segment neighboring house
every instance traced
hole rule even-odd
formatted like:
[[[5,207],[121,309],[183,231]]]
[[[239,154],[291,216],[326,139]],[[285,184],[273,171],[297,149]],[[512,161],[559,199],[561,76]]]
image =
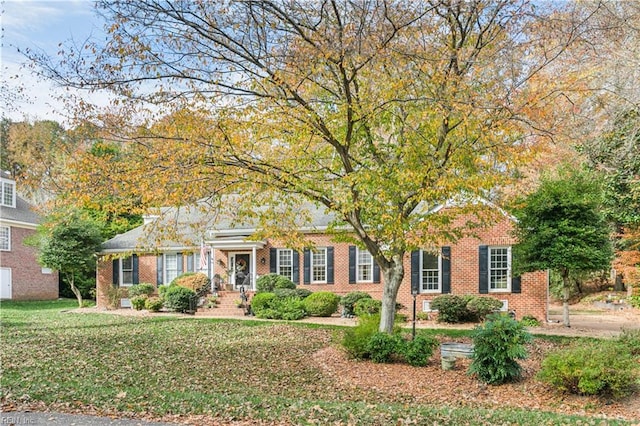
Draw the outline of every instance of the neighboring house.
[[[36,248],[24,245],[24,240],[29,236],[35,234],[40,218],[29,203],[16,194],[16,184],[14,180],[4,177],[0,179],[0,299],[27,300],[45,300],[58,298],[58,273],[46,268],[42,268],[37,261],[37,253]]]
[[[381,300],[382,290],[380,269],[367,251],[346,243],[335,243],[325,230],[334,217],[317,208],[312,212],[310,224],[302,230],[315,249],[298,252],[275,240],[250,238],[257,231],[250,225],[232,225],[233,221],[219,220],[208,225],[202,237],[198,237],[188,225],[192,220],[202,222],[198,213],[186,211],[182,212],[173,211],[169,216],[180,217],[178,221],[188,244],[165,241],[148,244],[159,239],[148,236],[163,226],[154,221],[113,238],[103,244],[97,275],[98,306],[106,306],[109,286],[128,286],[143,282],[159,285],[167,284],[184,272],[204,272],[221,288],[238,291],[242,286],[248,291],[254,290],[257,277],[271,272],[286,276],[299,285],[314,291],[330,291],[340,295],[355,291],[364,291]],[[408,253],[405,259],[405,276],[396,300],[410,310],[413,302],[412,288],[417,289],[418,311],[430,311],[430,303],[437,295],[446,294],[490,296],[503,301],[503,309],[516,312],[517,318],[530,314],[544,321],[547,315],[547,276],[545,272],[528,273],[517,277],[512,274],[512,218],[503,213],[502,220],[488,228],[475,230],[475,237],[464,237],[454,244],[427,251],[423,250]]]

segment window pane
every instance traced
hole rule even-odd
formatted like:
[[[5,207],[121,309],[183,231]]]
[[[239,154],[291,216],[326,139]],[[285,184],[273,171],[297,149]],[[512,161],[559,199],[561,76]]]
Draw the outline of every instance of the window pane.
[[[169,283],[177,277],[177,254],[165,254],[165,270],[166,278],[165,283]]]
[[[508,290],[509,270],[509,250],[505,247],[499,247],[497,248],[490,248],[489,271],[490,289],[499,290]]]
[[[278,251],[278,268],[277,273],[288,278],[293,281],[293,255],[292,250],[288,249],[282,249]]]
[[[357,249],[357,281],[365,282],[369,282],[373,281],[373,272],[372,274],[373,267],[373,263],[371,254],[368,251],[364,250]]]
[[[0,227],[0,250],[9,250],[10,248],[10,232],[9,227]]]
[[[312,251],[312,282],[326,282],[326,249],[323,248]]]
[[[421,291],[440,291],[439,282],[440,273],[439,268],[439,256],[426,252],[422,251]]]
[[[8,206],[13,206],[14,204],[13,200],[14,198],[14,186],[12,183],[4,182],[2,186],[3,188],[2,200],[2,204]]]

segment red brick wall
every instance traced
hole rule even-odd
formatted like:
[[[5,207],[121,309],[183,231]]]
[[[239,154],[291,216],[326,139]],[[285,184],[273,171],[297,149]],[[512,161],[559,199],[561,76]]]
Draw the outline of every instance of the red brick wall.
[[[512,245],[514,241],[510,234],[512,226],[510,220],[506,218],[489,229],[477,230],[476,237],[463,238],[451,246],[451,293],[458,295],[472,294],[479,295],[478,245]],[[332,242],[329,236],[322,234],[310,234],[307,238],[318,247],[334,247],[334,284],[303,284],[303,256],[300,252],[300,285],[313,291],[330,291],[340,295],[355,291],[365,291],[377,299],[381,299],[383,284],[349,284],[349,273],[348,244]],[[546,319],[547,280],[545,271],[522,275],[522,292],[518,294],[507,292],[482,295],[508,301],[508,308],[515,311],[518,318],[530,314],[541,320]],[[408,314],[412,306],[410,275],[411,268],[409,253],[404,260],[405,276],[398,293],[398,302],[406,306],[403,313]],[[268,243],[264,248],[256,251],[257,275],[269,274],[270,247],[283,248],[287,246],[276,241]],[[156,256],[140,256],[140,282],[156,283]],[[214,250],[214,257],[213,273],[225,278],[229,253],[237,250]],[[98,283],[111,283],[111,261],[100,264],[98,272]],[[422,300],[431,300],[439,294],[418,294],[417,299],[417,310],[422,311]],[[265,258],[265,265],[260,262],[261,258]]]
[[[12,277],[12,300],[46,300],[57,299],[59,294],[58,281],[58,273],[54,271],[52,274],[42,274],[42,268],[37,261],[37,252],[35,248],[24,245],[23,241],[27,237],[34,234],[35,230],[17,227],[12,226],[10,230],[11,236],[11,251],[0,251],[0,267],[5,268],[10,268]]]

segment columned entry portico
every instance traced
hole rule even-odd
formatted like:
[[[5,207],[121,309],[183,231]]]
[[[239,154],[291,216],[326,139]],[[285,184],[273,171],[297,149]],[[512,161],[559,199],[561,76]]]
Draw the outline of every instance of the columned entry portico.
[[[212,254],[216,249],[223,252],[223,258],[210,258],[215,268],[216,264],[225,266],[227,283],[231,285],[234,290],[239,290],[243,286],[245,291],[255,291],[255,285],[257,277],[257,250],[264,248],[266,241],[247,241],[248,235],[233,237],[219,237],[217,236],[205,243],[212,248]]]

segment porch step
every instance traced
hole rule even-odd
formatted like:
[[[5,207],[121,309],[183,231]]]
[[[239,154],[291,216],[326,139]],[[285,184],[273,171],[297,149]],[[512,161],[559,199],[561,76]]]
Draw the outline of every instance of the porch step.
[[[218,302],[214,308],[200,307],[195,313],[196,316],[218,317],[224,317],[245,316],[245,308],[238,308],[237,304],[240,300],[240,292],[236,291],[218,291]],[[253,297],[253,293],[247,292],[249,300]]]

